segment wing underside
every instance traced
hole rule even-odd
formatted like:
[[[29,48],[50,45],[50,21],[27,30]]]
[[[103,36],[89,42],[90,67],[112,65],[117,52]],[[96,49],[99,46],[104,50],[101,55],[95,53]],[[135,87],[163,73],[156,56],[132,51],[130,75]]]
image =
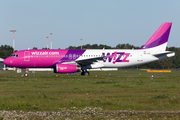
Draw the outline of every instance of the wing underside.
[[[77,60],[75,62],[82,66],[84,66],[92,64],[99,61],[103,61],[105,57],[106,59],[106,56],[105,56],[102,57],[90,58],[87,59]]]

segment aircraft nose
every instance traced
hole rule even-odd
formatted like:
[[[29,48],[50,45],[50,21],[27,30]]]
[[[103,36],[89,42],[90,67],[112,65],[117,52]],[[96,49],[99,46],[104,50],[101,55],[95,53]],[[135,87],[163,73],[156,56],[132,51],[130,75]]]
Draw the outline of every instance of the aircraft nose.
[[[4,64],[9,66],[12,62],[9,58],[6,58],[3,62]]]

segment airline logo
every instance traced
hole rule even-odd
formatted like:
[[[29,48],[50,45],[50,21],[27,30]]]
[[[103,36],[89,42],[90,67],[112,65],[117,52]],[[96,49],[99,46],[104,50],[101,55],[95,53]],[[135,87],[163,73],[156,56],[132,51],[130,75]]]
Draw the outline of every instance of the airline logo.
[[[110,56],[106,58],[105,57],[103,62],[112,62],[114,64],[117,62],[128,62],[130,61],[126,59],[129,57],[130,53],[120,52],[115,52],[111,54],[110,53],[104,54],[106,53],[102,53],[103,56]]]
[[[64,70],[68,68],[66,67],[59,67],[60,70]]]

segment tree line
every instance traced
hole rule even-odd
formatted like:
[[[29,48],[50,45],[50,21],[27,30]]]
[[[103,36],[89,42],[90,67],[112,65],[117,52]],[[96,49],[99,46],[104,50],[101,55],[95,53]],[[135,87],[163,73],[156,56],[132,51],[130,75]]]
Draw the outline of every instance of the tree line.
[[[87,44],[82,46],[82,49],[104,49],[102,48],[107,49],[134,49],[132,48],[136,49],[140,48],[133,45],[131,45],[127,43],[128,44],[119,44],[115,46],[117,47],[113,47],[101,44],[100,45],[96,44],[91,44],[93,45]],[[78,47],[74,46],[70,46],[66,49],[81,49],[81,46],[76,46]]]
[[[175,52],[175,56],[173,57],[158,61],[138,66],[139,67],[137,68],[141,68],[158,69],[173,69],[171,68],[179,69],[180,67],[180,48],[172,47],[167,47],[166,49],[167,51],[171,51]],[[107,45],[99,44],[101,45],[95,44],[91,44],[93,45],[87,44],[82,46],[83,49],[136,49],[141,48],[133,45],[127,44],[119,44],[114,47],[112,47]],[[0,48],[0,58],[3,58],[4,59],[11,55],[13,52],[13,48],[11,46],[5,45],[1,45]],[[68,46],[70,47],[66,48],[67,49],[81,49],[81,46]],[[133,67],[128,67],[131,68],[136,68],[137,66],[131,66]],[[36,47],[32,48],[35,49],[39,49]],[[48,49],[46,48],[41,48],[44,49]]]
[[[11,55],[13,52],[13,48],[11,46],[7,45],[1,45],[0,48],[0,58],[3,58],[4,59]]]

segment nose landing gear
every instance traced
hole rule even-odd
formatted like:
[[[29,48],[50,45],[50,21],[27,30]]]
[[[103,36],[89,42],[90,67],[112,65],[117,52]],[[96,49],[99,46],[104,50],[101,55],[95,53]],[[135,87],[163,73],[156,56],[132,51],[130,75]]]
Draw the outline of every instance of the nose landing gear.
[[[23,75],[27,77],[28,75],[29,77],[29,72],[28,74],[29,68],[26,68],[26,73]]]
[[[24,76],[26,76],[26,77],[30,75],[27,73],[25,73]]]

